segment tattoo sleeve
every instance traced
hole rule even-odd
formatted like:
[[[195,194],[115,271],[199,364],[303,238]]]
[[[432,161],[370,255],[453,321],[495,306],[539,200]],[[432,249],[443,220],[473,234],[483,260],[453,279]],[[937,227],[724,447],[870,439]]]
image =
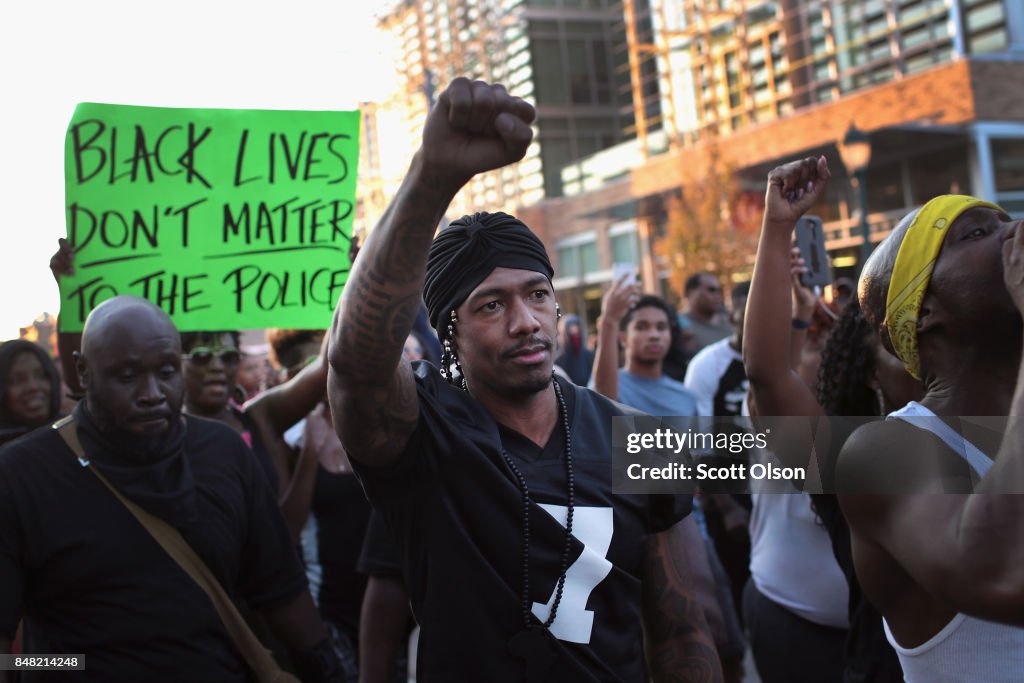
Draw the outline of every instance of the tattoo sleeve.
[[[400,454],[415,426],[418,414],[418,403],[411,368],[402,358],[402,349],[419,309],[428,249],[435,230],[452,197],[449,191],[432,186],[419,169],[415,160],[397,195],[361,250],[341,298],[331,330],[329,388],[335,425],[349,455],[368,464],[385,464]]]
[[[723,679],[720,661],[702,608],[686,578],[688,574],[685,542],[680,525],[649,538],[643,574],[643,614],[646,652],[651,678],[657,683],[721,683]]]

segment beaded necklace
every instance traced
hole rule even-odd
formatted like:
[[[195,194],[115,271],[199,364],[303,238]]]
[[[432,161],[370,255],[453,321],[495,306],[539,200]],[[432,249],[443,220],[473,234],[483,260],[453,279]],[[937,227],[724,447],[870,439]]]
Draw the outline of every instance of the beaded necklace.
[[[529,489],[525,478],[507,451],[502,447],[502,456],[515,476],[522,494],[522,518],[521,583],[520,600],[524,630],[516,634],[509,642],[509,648],[512,654],[526,660],[526,680],[534,680],[547,669],[553,656],[550,631],[548,630],[555,620],[563,593],[571,548],[574,505],[574,478],[572,462],[571,433],[567,408],[561,388],[557,381],[553,380],[565,437],[564,449],[568,492],[566,522],[560,569],[554,598],[549,615],[540,628],[532,620],[529,579],[530,549],[530,504]]]

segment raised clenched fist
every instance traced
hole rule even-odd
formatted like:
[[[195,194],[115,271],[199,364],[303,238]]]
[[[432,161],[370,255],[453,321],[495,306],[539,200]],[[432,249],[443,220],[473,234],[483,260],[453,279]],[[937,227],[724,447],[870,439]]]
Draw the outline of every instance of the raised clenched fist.
[[[511,164],[523,158],[534,134],[529,126],[535,116],[535,108],[520,98],[511,96],[502,85],[457,78],[443,92],[428,117],[424,131],[421,155],[425,170],[438,181],[456,190],[476,174]]]
[[[791,230],[797,219],[811,207],[821,196],[830,177],[827,160],[822,156],[817,158],[812,157],[788,163],[774,169],[769,173],[766,195],[764,223],[765,227],[778,226]]]

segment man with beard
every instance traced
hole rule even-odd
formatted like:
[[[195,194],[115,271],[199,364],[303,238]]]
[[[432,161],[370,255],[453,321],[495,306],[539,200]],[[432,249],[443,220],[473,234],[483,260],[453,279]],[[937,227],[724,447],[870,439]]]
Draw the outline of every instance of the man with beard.
[[[678,316],[679,324],[688,334],[687,350],[691,357],[702,349],[722,339],[730,336],[733,331],[728,315],[723,311],[723,289],[718,277],[708,272],[700,272],[688,277],[684,285],[684,293],[687,303],[687,312]]]
[[[242,599],[259,611],[288,648],[305,680],[326,680],[334,663],[296,555],[270,489],[240,437],[226,425],[182,415],[183,386],[180,337],[172,322],[159,308],[142,299],[119,296],[96,307],[87,320],[75,366],[86,395],[65,427],[37,432],[0,450],[0,635],[0,652],[7,653],[19,619],[25,619],[25,653],[78,653],[86,656],[84,680],[125,681],[247,681],[251,674],[204,590],[172,559],[109,488],[177,530],[231,598]],[[48,680],[60,672],[24,671],[22,681]],[[66,439],[80,441],[79,457]]]
[[[617,495],[611,491],[611,422],[623,409],[598,394],[552,377],[557,308],[551,283],[553,272],[543,244],[522,222],[504,214],[479,213],[456,220],[433,240],[436,227],[455,194],[473,175],[521,160],[532,138],[533,107],[497,86],[458,78],[449,85],[428,117],[421,145],[399,192],[365,246],[345,288],[331,333],[329,393],[336,427],[371,500],[395,535],[414,613],[421,628],[417,673],[421,680],[528,681],[720,681],[720,666],[702,612],[677,568],[686,561],[676,528],[689,511],[689,497]],[[445,351],[441,367],[404,361],[400,354],[418,308],[421,293]]]

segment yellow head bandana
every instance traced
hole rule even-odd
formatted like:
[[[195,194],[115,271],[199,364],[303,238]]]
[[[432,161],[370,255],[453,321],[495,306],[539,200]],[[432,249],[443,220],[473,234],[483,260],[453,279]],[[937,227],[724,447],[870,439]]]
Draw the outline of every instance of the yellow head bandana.
[[[996,205],[973,197],[961,195],[943,195],[930,200],[919,211],[908,230],[899,249],[888,288],[885,324],[896,353],[912,376],[920,380],[920,363],[917,344],[917,332],[918,314],[947,231],[957,218],[967,210],[979,207],[990,208],[1002,212],[1001,208]]]

